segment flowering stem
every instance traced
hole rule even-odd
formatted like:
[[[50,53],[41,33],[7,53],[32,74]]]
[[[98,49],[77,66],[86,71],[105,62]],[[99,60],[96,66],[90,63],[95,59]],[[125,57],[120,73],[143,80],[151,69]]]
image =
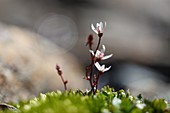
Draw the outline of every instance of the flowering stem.
[[[95,85],[96,84],[95,86],[93,84],[92,89],[93,93],[95,94],[97,90],[98,84],[99,75],[98,73],[97,77]],[[91,54],[92,58],[91,70],[90,79],[91,84],[94,78],[92,78],[92,74],[93,68],[95,61],[93,58],[93,54],[92,56]],[[96,54],[96,52],[99,48],[101,41],[102,36],[100,36],[98,35],[99,38],[97,47],[96,48],[94,54]],[[95,89],[94,91],[94,87],[97,87]]]
[[[97,88],[97,86],[96,85],[95,86],[93,82],[94,78],[93,73],[93,69],[95,61],[94,57],[91,53],[91,65],[89,66],[90,68],[90,80],[89,81],[92,89],[91,90],[95,95]],[[99,36],[98,44],[95,50],[94,54],[96,54],[96,52],[99,48],[101,41],[102,36]],[[98,83],[98,81],[99,77],[97,77],[97,79],[96,84],[99,84]],[[90,46],[89,48],[91,49]],[[93,88],[96,87],[95,89]],[[87,78],[87,75],[86,76]]]
[[[67,81],[65,81],[62,75],[60,76],[62,81],[64,85],[64,89],[67,90],[67,85],[66,87]]]
[[[93,66],[94,64],[92,59],[92,63],[90,67],[91,67],[90,72],[90,84],[92,89],[91,90],[94,94],[94,85],[92,81],[93,81],[93,72],[92,74],[93,70]]]
[[[91,91],[93,92],[93,88],[92,79],[92,73],[91,69],[92,71],[91,65],[92,67],[92,64],[86,67],[86,81],[87,79],[90,83],[90,85],[92,89]],[[90,72],[90,77],[89,74],[89,70]]]
[[[93,82],[93,66],[94,64],[93,55],[91,55],[91,61],[92,61],[89,67],[88,65],[86,68],[86,77],[88,78],[89,70],[90,72],[90,78],[87,80],[89,80],[91,88],[92,88],[91,91],[92,92],[94,93],[94,86],[92,80]]]
[[[99,71],[96,78],[96,87],[95,94],[97,91],[98,87],[98,83],[100,76],[104,73],[102,73]]]
[[[66,86],[68,82],[68,81],[63,79],[65,78],[62,76],[62,71],[59,65],[56,65],[56,69],[64,85],[64,89],[67,90],[67,86]]]
[[[107,68],[105,68],[105,65],[100,66],[99,62],[102,60],[104,60],[110,58],[112,55],[113,54],[105,56],[104,54],[105,50],[105,46],[103,44],[102,49],[101,51],[98,50],[100,46],[102,37],[103,35],[103,23],[101,22],[96,24],[96,29],[93,24],[91,26],[92,30],[97,34],[99,39],[98,40],[98,41],[95,51],[92,50],[93,40],[93,35],[90,34],[88,38],[88,43],[87,41],[86,45],[89,45],[89,50],[91,54],[91,63],[90,65],[86,67],[86,81],[87,79],[90,83],[91,87],[91,91],[94,95],[97,91],[98,85],[98,83],[100,76],[104,73],[102,72],[108,71],[111,67],[111,66]],[[99,71],[97,75],[94,72],[94,66],[96,66],[98,70]],[[105,25],[106,27],[106,22]]]
[[[94,53],[96,53],[96,52],[99,48],[101,41],[102,36],[99,36],[99,39],[98,44],[96,48]]]

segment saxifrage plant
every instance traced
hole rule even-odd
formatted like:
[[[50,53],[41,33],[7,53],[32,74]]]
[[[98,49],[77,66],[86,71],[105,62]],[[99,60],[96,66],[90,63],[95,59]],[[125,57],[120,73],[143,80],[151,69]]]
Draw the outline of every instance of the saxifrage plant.
[[[141,94],[137,96],[132,96],[129,91],[120,90],[116,92],[113,88],[106,86],[100,90],[98,90],[98,86],[99,78],[107,71],[111,68],[111,66],[107,67],[104,66],[106,65],[100,65],[100,60],[105,60],[113,56],[111,55],[113,54],[107,55],[105,55],[105,51],[106,49],[105,45],[102,45],[102,49],[99,49],[100,47],[103,36],[104,27],[106,27],[106,23],[104,23],[104,24],[104,26],[102,22],[96,24],[96,29],[93,24],[91,26],[92,30],[97,34],[98,38],[98,41],[97,46],[93,51],[93,35],[91,34],[89,35],[88,40],[86,44],[89,48],[89,52],[91,57],[91,63],[90,65],[86,67],[86,73],[84,79],[85,79],[90,82],[91,89],[84,92],[78,89],[75,91],[69,90],[67,89],[67,85],[68,81],[64,79],[62,70],[58,64],[56,65],[56,69],[61,79],[64,86],[65,92],[62,92],[58,90],[55,92],[49,92],[45,94],[40,94],[40,96],[36,98],[26,101],[21,101],[21,102],[17,104],[13,104],[13,106],[7,104],[1,103],[0,106],[0,113],[36,113],[170,113],[170,102],[164,99],[159,99],[157,98],[153,100],[151,100],[143,98]],[[94,68],[96,67],[98,71],[97,73],[95,73]]]

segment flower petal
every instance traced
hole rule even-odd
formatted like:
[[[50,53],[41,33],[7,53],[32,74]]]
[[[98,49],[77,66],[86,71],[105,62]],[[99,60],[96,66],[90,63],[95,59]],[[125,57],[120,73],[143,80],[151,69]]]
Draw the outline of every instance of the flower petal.
[[[102,51],[103,53],[107,50],[106,49],[105,45],[102,45],[101,53]]]
[[[97,62],[96,61],[95,65],[98,70],[101,71],[101,67],[102,68],[100,64]]]
[[[100,31],[102,31],[103,27],[103,23],[101,21],[100,23]]]
[[[97,35],[98,33],[98,32],[95,28],[93,24],[91,24],[91,28]]]
[[[111,67],[110,65],[109,67],[104,69],[103,72],[108,71]]]
[[[97,50],[95,56],[95,57],[100,58],[101,51]]]
[[[105,20],[105,28],[107,24]]]
[[[101,71],[104,72],[105,68],[105,65],[102,65],[101,67]]]
[[[89,51],[94,57],[94,51],[93,50],[89,50]]]
[[[100,27],[100,23],[97,23],[96,26],[96,28]]]
[[[103,33],[104,29],[105,26],[106,28],[106,22],[102,23],[104,22],[100,22],[96,24],[96,29],[92,23],[91,26],[92,29],[96,34]]]
[[[112,54],[105,56],[101,58],[101,60],[105,60],[110,58],[114,55]]]

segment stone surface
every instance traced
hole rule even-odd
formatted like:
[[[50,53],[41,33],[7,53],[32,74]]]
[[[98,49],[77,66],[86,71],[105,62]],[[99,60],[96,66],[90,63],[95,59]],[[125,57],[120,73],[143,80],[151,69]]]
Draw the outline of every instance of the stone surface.
[[[79,64],[71,53],[65,52],[65,50],[56,46],[56,45],[49,41],[44,38],[39,38],[40,36],[25,29],[14,26],[10,26],[0,23],[0,80],[0,101],[6,102],[13,101],[17,101],[21,99],[27,99],[33,97],[41,92],[45,92],[60,89],[64,89],[62,82],[55,69],[56,63],[60,65],[63,71],[63,75],[65,79],[69,81],[68,83],[68,87],[74,89],[80,88],[81,89],[85,89],[85,82],[86,82],[83,78],[84,74],[82,70],[81,65]]]
[[[170,65],[169,52],[169,44],[167,40],[169,40],[170,18],[170,9],[168,1],[156,0],[145,0],[141,1],[131,0],[123,1],[125,0],[116,0],[112,1],[108,0],[103,1],[103,0],[84,0],[72,0],[71,2],[68,0],[50,0],[46,1],[24,0],[7,0],[3,1],[0,1],[0,20],[5,23],[26,27],[36,32],[37,31],[43,35],[46,36],[57,44],[62,44],[55,40],[58,38],[52,38],[56,36],[68,37],[71,33],[75,34],[74,26],[78,31],[80,37],[77,41],[79,43],[71,43],[72,48],[73,46],[72,52],[77,55],[79,60],[83,62],[87,62],[89,60],[84,59],[84,56],[88,57],[87,54],[86,47],[84,47],[85,41],[89,33],[93,33],[89,25],[100,21],[107,21],[107,26],[104,33],[103,43],[105,44],[108,49],[108,53],[112,52],[115,54],[112,60],[116,59],[121,60],[125,60],[137,62],[145,64],[160,64],[164,65],[166,64]],[[79,54],[82,50],[82,46],[85,51],[81,54]],[[60,26],[60,28],[57,27]]]
[[[89,25],[101,21],[106,21],[107,25],[102,42],[106,45],[107,53],[112,53],[115,55],[110,59],[105,62],[110,64],[116,65],[121,67],[121,62],[114,64],[116,61],[120,61],[132,63],[136,63],[143,66],[159,66],[159,71],[157,67],[155,70],[149,69],[158,74],[163,72],[163,74],[167,73],[166,77],[169,77],[169,72],[170,56],[169,52],[170,20],[170,7],[169,1],[157,0],[141,0],[143,1],[137,0],[96,0],[73,0],[50,0],[46,1],[24,0],[0,0],[0,21],[12,25],[22,26],[27,28],[32,31],[37,32],[62,47],[63,46],[76,55],[78,60],[87,65],[89,64],[89,53],[88,49],[85,45],[86,39],[90,32],[94,34]],[[24,68],[19,72],[25,74],[33,73],[28,70],[34,69],[38,65],[34,62],[27,64],[26,70],[25,72]],[[49,68],[54,70],[53,65],[46,63],[46,56],[43,61],[38,59],[37,55],[27,53],[28,56],[36,57],[36,62],[41,62],[42,66],[43,64],[49,65],[48,69]],[[116,74],[114,70],[114,66],[113,65],[111,71],[114,73],[106,77],[112,77],[112,79],[108,79],[112,84],[115,79],[117,84],[122,83],[116,79]],[[166,89],[162,90],[165,86],[169,86],[169,83],[160,85],[159,90],[152,87],[150,87],[152,91],[157,93],[160,91],[165,94]],[[41,51],[46,51],[44,47],[37,46],[37,41],[34,45],[36,53],[38,53]],[[143,80],[137,89],[133,87],[133,90],[142,91],[144,82]],[[7,33],[1,26],[1,31],[5,31],[0,33],[1,36],[6,37]],[[125,73],[121,79],[127,81],[127,74]],[[17,65],[18,69],[24,65]],[[104,83],[108,80],[103,79],[102,83]],[[62,43],[66,41],[65,40],[71,44]],[[73,42],[72,38],[77,36]],[[145,92],[150,92],[150,90],[145,90]],[[51,47],[51,44],[44,44],[47,45]],[[149,86],[153,86],[152,84],[148,83]],[[131,85],[126,84],[128,88]],[[118,71],[122,72],[122,68]],[[139,78],[134,81],[135,82],[141,78]],[[94,41],[97,41],[96,36]],[[11,53],[14,50],[10,49]],[[29,65],[33,64],[35,64],[30,67]],[[16,53],[14,51],[12,56]],[[38,42],[42,43],[39,39]],[[25,49],[21,50],[25,52]],[[10,59],[9,55],[8,57],[9,61]],[[39,77],[38,75],[33,77]],[[16,36],[15,32],[13,35]],[[52,53],[57,53],[55,52],[49,52]],[[44,69],[45,66],[41,68]],[[0,40],[4,40],[7,38],[3,39]],[[27,62],[27,59],[24,60]],[[38,72],[41,74],[41,71]],[[61,41],[61,37],[63,37]]]

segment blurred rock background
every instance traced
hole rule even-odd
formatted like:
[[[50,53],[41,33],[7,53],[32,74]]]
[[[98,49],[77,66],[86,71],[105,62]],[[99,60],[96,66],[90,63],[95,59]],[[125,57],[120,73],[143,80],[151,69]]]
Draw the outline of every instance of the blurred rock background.
[[[12,101],[16,101],[16,102],[20,99],[27,99],[39,94],[40,92],[44,92],[51,91],[59,89],[65,89],[59,77],[55,68],[56,63],[60,65],[63,72],[64,79],[68,79],[69,83],[68,82],[68,87],[74,89],[81,88],[85,89],[85,82],[80,75],[82,75],[82,69],[80,65],[73,55],[66,52],[64,55],[60,55],[62,51],[64,53],[65,50],[57,46],[53,43],[42,37],[38,36],[38,35],[23,28],[16,27],[16,26],[0,24],[0,31],[1,35],[0,42],[0,84],[0,97],[1,101],[6,101],[4,102]]]
[[[28,0],[0,0],[0,48],[1,76],[0,83],[2,88],[0,91],[1,97],[0,95],[1,101],[16,101],[21,97],[25,98],[34,96],[40,92],[44,92],[58,89],[62,89],[62,85],[60,79],[56,74],[55,67],[56,63],[61,64],[66,79],[73,81],[68,84],[71,88],[79,88],[84,89],[88,87],[86,82],[82,79],[84,75],[83,68],[90,63],[88,49],[85,45],[86,39],[90,33],[94,34],[90,27],[90,24],[105,20],[107,24],[104,34],[103,42],[106,46],[108,53],[112,53],[114,54],[113,58],[106,61],[106,65],[112,65],[111,71],[107,72],[100,81],[100,88],[107,84],[113,87],[117,90],[122,88],[131,90],[134,95],[141,93],[150,98],[162,97],[170,100],[170,56],[169,52],[170,46],[170,1],[154,0],[125,0],[74,0]],[[14,96],[14,100],[12,100],[12,96]]]

